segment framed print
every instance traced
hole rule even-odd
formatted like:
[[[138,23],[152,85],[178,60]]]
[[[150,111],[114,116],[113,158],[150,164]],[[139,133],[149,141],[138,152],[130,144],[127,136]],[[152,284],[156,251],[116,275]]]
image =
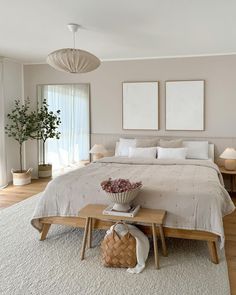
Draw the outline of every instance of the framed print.
[[[166,81],[166,130],[176,130],[203,131],[204,129],[204,80],[197,80],[195,81]]]
[[[158,130],[159,126],[159,115],[158,117],[159,109],[159,98],[158,100],[159,92],[159,82],[123,82],[123,104],[122,117],[123,129],[132,130]]]

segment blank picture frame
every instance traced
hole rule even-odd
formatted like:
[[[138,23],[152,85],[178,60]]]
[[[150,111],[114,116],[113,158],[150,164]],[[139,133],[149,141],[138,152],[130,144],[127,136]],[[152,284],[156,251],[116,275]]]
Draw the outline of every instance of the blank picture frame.
[[[153,82],[123,82],[123,92],[122,115],[122,125],[123,129],[130,130],[159,130],[159,81]]]
[[[204,131],[204,108],[205,100],[204,96],[205,80],[194,80],[192,81],[166,81],[166,130],[193,131]]]

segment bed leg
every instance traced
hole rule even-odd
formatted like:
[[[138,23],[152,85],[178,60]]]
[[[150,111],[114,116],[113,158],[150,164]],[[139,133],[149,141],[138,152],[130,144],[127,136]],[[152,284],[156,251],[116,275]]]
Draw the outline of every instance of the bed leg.
[[[52,224],[46,223],[45,224],[44,222],[43,227],[41,234],[40,241],[41,241],[45,240],[51,225]]]
[[[219,262],[217,250],[216,243],[215,241],[207,241],[208,247],[209,252],[211,260],[213,263],[218,264]]]

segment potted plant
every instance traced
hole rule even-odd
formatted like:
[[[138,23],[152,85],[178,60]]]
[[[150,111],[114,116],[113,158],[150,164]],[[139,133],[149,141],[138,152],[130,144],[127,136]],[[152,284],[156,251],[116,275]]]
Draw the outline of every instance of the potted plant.
[[[5,133],[10,137],[16,140],[19,144],[19,148],[20,168],[19,170],[12,169],[11,171],[13,176],[13,185],[23,185],[27,184],[31,182],[31,177],[32,167],[25,171],[23,168],[23,163],[22,147],[24,142],[31,138],[31,134],[33,131],[34,124],[33,123],[33,118],[29,110],[30,102],[28,98],[23,105],[19,100],[15,100],[14,108],[13,108],[12,112],[7,115],[9,122],[5,128]]]
[[[34,132],[30,137],[35,138],[42,141],[42,161],[43,162],[38,165],[38,176],[42,178],[49,177],[53,176],[52,175],[52,165],[48,163],[46,163],[45,156],[45,146],[47,139],[52,138],[50,139],[54,138],[59,139],[61,134],[58,130],[58,128],[61,122],[59,115],[61,110],[57,110],[55,114],[54,112],[49,110],[49,106],[46,99],[43,99],[41,107],[39,107],[37,115],[35,112],[36,124],[36,132]]]

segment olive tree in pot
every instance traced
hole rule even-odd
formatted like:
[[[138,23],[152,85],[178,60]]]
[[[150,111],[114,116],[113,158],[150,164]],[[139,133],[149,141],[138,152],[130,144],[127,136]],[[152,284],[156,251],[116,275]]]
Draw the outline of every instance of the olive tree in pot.
[[[49,106],[46,99],[45,98],[42,102],[41,108],[40,106],[36,115],[36,112],[35,114],[37,130],[34,134],[33,132],[32,138],[35,138],[42,141],[42,161],[43,162],[38,165],[38,173],[39,177],[43,178],[52,176],[52,165],[48,163],[46,163],[45,156],[45,147],[47,139],[51,138],[52,139],[59,139],[61,134],[58,130],[58,128],[61,122],[59,115],[60,115],[60,110],[57,110],[55,114],[54,112],[49,110]]]
[[[19,146],[19,150],[20,168],[19,170],[12,169],[11,171],[13,176],[13,185],[23,185],[31,183],[31,177],[32,167],[25,171],[23,168],[23,161],[22,148],[24,142],[31,138],[31,135],[33,131],[34,125],[34,119],[29,110],[30,102],[28,98],[23,105],[20,100],[15,100],[14,108],[13,108],[12,112],[7,115],[9,122],[5,127],[5,133],[10,137],[14,139],[18,142]]]

